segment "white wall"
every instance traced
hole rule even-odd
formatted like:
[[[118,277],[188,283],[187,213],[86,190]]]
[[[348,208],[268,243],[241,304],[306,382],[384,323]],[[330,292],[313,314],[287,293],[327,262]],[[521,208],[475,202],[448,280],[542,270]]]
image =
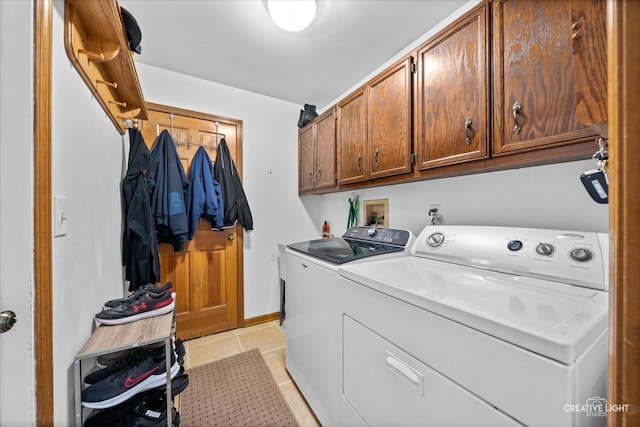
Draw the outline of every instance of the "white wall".
[[[34,284],[33,265],[33,44],[33,6],[31,2],[2,0],[0,4],[0,266],[0,310],[13,310],[17,315],[18,322],[12,330],[0,336],[0,425],[13,426],[35,425],[35,375],[32,301]]]
[[[360,198],[359,225],[363,224],[363,200],[389,199],[389,227],[406,228],[417,234],[430,220],[427,214],[431,204],[439,204],[439,214],[443,215],[443,224],[472,225],[490,225],[562,229],[580,231],[608,232],[608,205],[600,205],[592,201],[579,180],[580,173],[595,167],[592,160],[574,162],[509,170],[373,188],[356,191]],[[315,224],[328,219],[333,234],[340,235],[345,231],[348,212],[348,199],[353,196],[350,191],[321,196],[306,196],[301,199]]]
[[[53,21],[52,132],[52,195],[67,197],[65,214],[68,218],[68,235],[53,239],[53,309],[54,417],[56,425],[73,425],[73,358],[92,332],[94,314],[100,311],[105,300],[123,296],[123,271],[121,265],[121,212],[120,183],[126,161],[124,148],[128,148],[128,139],[119,134],[69,60],[64,49],[63,32],[64,1],[56,0]]]
[[[311,238],[316,228],[297,195],[297,122],[300,106],[284,101],[146,65],[137,63],[137,70],[146,101],[243,120],[243,184],[254,219],[254,232],[244,234],[244,271],[245,319],[279,311],[279,289],[277,255],[277,242],[290,242]]]

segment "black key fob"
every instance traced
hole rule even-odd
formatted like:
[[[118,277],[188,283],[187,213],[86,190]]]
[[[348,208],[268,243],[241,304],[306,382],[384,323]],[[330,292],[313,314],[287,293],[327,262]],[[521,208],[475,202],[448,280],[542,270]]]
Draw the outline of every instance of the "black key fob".
[[[608,182],[605,173],[601,170],[597,169],[583,173],[580,178],[587,191],[594,201],[601,204],[608,204]]]

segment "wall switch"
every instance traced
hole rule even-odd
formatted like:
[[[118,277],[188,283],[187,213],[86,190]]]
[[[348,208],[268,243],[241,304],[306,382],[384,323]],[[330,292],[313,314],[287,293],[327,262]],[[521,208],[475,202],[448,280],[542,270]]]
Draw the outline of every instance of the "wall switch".
[[[67,198],[59,196],[54,196],[53,219],[54,225],[53,236],[58,237],[63,236],[67,234],[68,222],[69,219],[66,211],[65,210]]]

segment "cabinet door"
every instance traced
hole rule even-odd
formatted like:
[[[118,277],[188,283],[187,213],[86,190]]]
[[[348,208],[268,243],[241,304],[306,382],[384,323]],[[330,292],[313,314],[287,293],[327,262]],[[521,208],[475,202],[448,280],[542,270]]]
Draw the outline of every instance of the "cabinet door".
[[[337,107],[338,118],[337,127],[337,144],[338,156],[337,160],[338,168],[338,184],[345,184],[357,182],[364,180],[366,175],[365,165],[368,164],[365,160],[367,155],[366,151],[367,128],[365,94],[364,89],[360,89],[340,102]]]
[[[607,108],[607,44],[606,3],[601,0],[571,0],[571,7],[573,66],[576,85],[576,100],[577,116],[581,123],[594,127],[600,135],[606,136]]]
[[[493,153],[498,154],[534,149],[547,146],[567,144],[595,136],[595,133],[579,122],[576,113],[575,83],[572,58],[570,0],[499,0],[493,2],[494,25],[493,29],[494,49],[494,136]]]
[[[330,109],[317,118],[314,124],[316,127],[315,160],[315,171],[316,175],[315,188],[325,188],[335,186],[336,180],[336,136],[335,113],[333,109]]]
[[[451,27],[418,50],[417,124],[418,128],[417,155],[418,169],[425,169],[487,157],[488,131],[488,106],[487,5],[475,9]]]
[[[411,58],[408,58],[383,73],[367,85],[368,99],[368,115],[369,177],[373,178],[401,174],[411,170],[411,78]]]
[[[302,192],[312,190],[314,186],[314,134],[315,130],[314,125],[310,123],[299,131],[299,192]]]

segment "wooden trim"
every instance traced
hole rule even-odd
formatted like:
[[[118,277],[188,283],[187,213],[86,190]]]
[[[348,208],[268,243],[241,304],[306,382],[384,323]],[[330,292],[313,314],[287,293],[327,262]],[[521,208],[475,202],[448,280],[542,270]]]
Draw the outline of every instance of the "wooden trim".
[[[243,327],[247,327],[256,325],[280,319],[280,312],[274,312],[247,319],[244,319],[244,323]]]
[[[608,426],[625,426],[640,425],[640,335],[640,247],[640,172],[637,167],[640,147],[640,142],[637,137],[637,119],[640,115],[640,102],[638,95],[640,84],[640,47],[637,42],[640,38],[640,28],[637,24],[640,17],[640,1],[607,0],[608,28],[608,82],[610,170],[610,233],[611,245],[610,260],[611,274],[610,311],[609,385],[608,404],[629,404],[627,412],[608,412]]]
[[[53,6],[52,0],[36,0],[34,4],[34,185],[34,316],[36,393],[36,421],[39,426],[53,425],[53,353],[52,320],[52,258],[51,201],[52,197],[51,137],[52,28]]]

